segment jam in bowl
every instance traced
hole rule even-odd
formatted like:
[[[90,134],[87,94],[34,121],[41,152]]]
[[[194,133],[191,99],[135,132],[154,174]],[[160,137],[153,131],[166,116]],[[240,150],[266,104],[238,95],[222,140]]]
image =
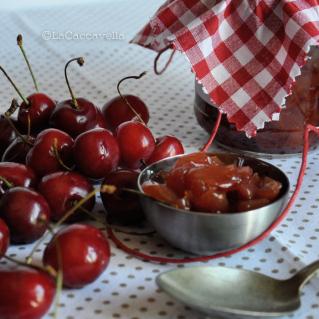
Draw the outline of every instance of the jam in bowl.
[[[279,217],[286,202],[289,190],[289,182],[287,176],[278,168],[268,163],[255,158],[228,153],[207,154],[201,153],[189,155],[181,155],[162,160],[147,167],[140,173],[138,181],[139,190],[149,196],[141,197],[142,207],[148,220],[159,234],[168,242],[175,247],[191,253],[203,255],[234,249],[246,244],[261,234]],[[175,175],[175,201],[169,203],[167,192],[167,178],[178,166],[191,165],[200,166],[200,160],[205,161],[205,157],[217,163],[216,177],[218,181],[218,185],[214,182],[221,200],[216,202],[222,206],[217,207],[214,195],[206,195],[210,198],[201,201],[207,204],[205,211],[200,210],[202,203],[192,205],[190,198],[182,196],[185,188]],[[160,198],[153,194],[157,199],[152,198],[152,186],[164,185],[163,189],[158,192],[155,187],[155,194],[161,193],[164,198]],[[197,185],[194,185],[194,189],[202,187],[201,183],[208,178],[197,176]],[[228,193],[219,186],[236,188],[236,183],[239,188]],[[226,207],[222,196],[227,197]],[[237,181],[246,181],[242,185]],[[255,182],[258,175],[259,183]],[[189,160],[192,156],[197,158]],[[210,200],[214,203],[210,206]],[[226,175],[221,174],[222,170]],[[224,192],[224,196],[219,194]],[[247,198],[251,198],[251,203]]]

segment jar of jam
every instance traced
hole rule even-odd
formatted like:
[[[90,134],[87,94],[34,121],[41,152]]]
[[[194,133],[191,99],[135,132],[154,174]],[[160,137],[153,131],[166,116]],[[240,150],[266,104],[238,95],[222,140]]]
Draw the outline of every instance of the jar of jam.
[[[225,115],[222,116],[221,124],[218,132],[216,136],[216,141],[225,148],[237,151],[249,153],[274,154],[291,154],[303,152],[303,133],[305,124],[311,124],[319,127],[319,49],[313,47],[310,52],[310,58],[302,69],[301,75],[297,77],[292,89],[292,94],[287,97],[285,103],[285,107],[280,114],[279,120],[266,123],[264,128],[258,131],[256,136],[252,138],[247,138],[244,132],[238,132],[233,124],[229,123]],[[214,127],[218,112],[217,108],[212,104],[208,95],[203,92],[201,85],[195,82],[195,90],[196,94],[194,107],[195,115],[200,126],[210,133]],[[317,148],[319,142],[317,137],[310,135],[310,143],[311,149]]]

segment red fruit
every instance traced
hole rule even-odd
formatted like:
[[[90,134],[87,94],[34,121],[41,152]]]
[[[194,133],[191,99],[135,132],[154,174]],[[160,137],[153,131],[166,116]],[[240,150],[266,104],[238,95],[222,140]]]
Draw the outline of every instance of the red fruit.
[[[73,225],[66,227],[57,233],[52,239],[44,251],[43,262],[45,265],[49,265],[58,271],[59,265],[58,251],[60,252],[63,276],[63,283],[65,287],[75,288],[79,288],[92,282],[97,279],[106,268],[109,262],[110,256],[110,248],[107,239],[101,231],[95,227],[88,225],[73,224]]]
[[[12,243],[21,244],[31,243],[40,238],[46,230],[50,217],[50,208],[44,197],[38,193],[29,189],[21,187],[15,187],[7,191],[2,197],[0,205],[0,216],[5,221],[9,228]]]
[[[7,226],[3,220],[1,218],[0,220],[0,259],[5,255],[7,250],[9,246],[9,238],[10,238],[9,234],[9,230]]]
[[[29,188],[35,188],[37,184],[37,179],[35,174],[33,170],[30,168],[22,164],[15,163],[9,162],[1,162],[0,165],[0,179],[3,178],[14,186],[19,186]],[[5,185],[4,181],[0,181],[1,188],[2,187],[6,186]]]
[[[117,96],[106,103],[103,107],[102,111],[106,120],[107,125],[110,130],[114,132],[120,124],[129,121],[134,120],[138,120],[137,116],[131,109],[125,100],[118,96]],[[148,109],[144,102],[138,97],[133,95],[123,95],[141,118],[146,125],[149,120],[149,114]]]
[[[75,138],[80,134],[91,129],[95,128],[98,124],[102,124],[100,116],[101,116],[100,112],[94,104],[87,100],[83,98],[77,98],[78,107],[76,109],[73,105],[73,100],[68,100],[64,101],[58,104],[56,109],[52,115],[50,122],[51,126],[61,130],[67,133],[71,136]]]
[[[76,138],[74,146],[74,158],[77,166],[81,173],[93,179],[99,179],[105,177],[107,174],[116,169],[119,161],[119,149],[118,144],[111,132],[105,129],[97,128],[81,134]]]
[[[73,157],[72,150],[74,142],[72,138],[66,133],[56,129],[48,129],[41,132],[37,137],[35,141],[34,145],[28,153],[26,159],[26,164],[34,170],[36,174],[40,177],[55,172],[63,170],[64,168],[59,161],[54,151],[55,145],[59,155],[59,156],[63,163],[69,167],[72,167],[73,161]]]
[[[55,294],[55,281],[46,273],[29,268],[22,268],[13,270],[0,269],[0,319],[40,319],[47,313],[53,301]]]
[[[97,116],[97,122],[95,127],[93,128],[102,128],[107,129],[107,124],[105,119],[101,111],[101,110],[98,109]]]
[[[18,163],[25,164],[26,160],[26,156],[29,151],[32,147],[34,143],[35,139],[34,138],[30,136],[30,137],[24,135],[25,140],[21,139],[21,137],[17,137],[7,148],[4,153],[2,157],[2,161],[7,162],[13,162]],[[26,143],[26,141],[28,141],[31,143]]]
[[[139,122],[130,121],[121,124],[116,131],[116,135],[120,150],[121,158],[121,162],[124,166],[132,169],[136,169],[140,167],[149,159],[153,152],[155,148],[155,140],[149,128],[143,124]]]
[[[38,190],[46,199],[51,209],[51,220],[56,221],[60,220],[78,201],[86,197],[89,193],[93,191],[93,187],[87,179],[78,173],[70,172],[57,172],[43,177],[39,185]],[[84,203],[82,207],[90,211],[92,210],[95,204],[95,197],[92,198]],[[79,216],[83,217],[85,214],[78,209],[69,220],[77,220]]]
[[[0,118],[0,156],[2,157],[3,154],[9,145],[14,141],[17,136],[16,132],[15,131],[11,126],[4,116],[1,115]],[[13,122],[15,121],[13,120],[12,120]]]
[[[184,154],[184,150],[183,146],[180,141],[176,137],[168,135],[156,139],[156,144],[155,149],[152,154],[151,157],[145,162],[149,165],[162,159],[163,159],[177,155],[182,154]]]
[[[139,196],[128,192],[122,192],[120,191],[113,194],[101,193],[101,198],[104,206],[107,212],[107,220],[112,223],[118,223],[124,225],[128,225],[136,223],[142,221],[144,217],[140,203]],[[133,170],[124,169],[120,169],[116,171],[109,174],[103,181],[102,185],[107,184],[116,186],[118,189],[123,188],[137,189],[137,180],[139,173]]]
[[[28,104],[22,102],[19,108],[18,117],[18,123],[23,132],[26,132],[28,128],[28,117],[30,117],[31,127],[32,131],[38,131],[49,126],[49,120],[53,111],[54,111],[56,105],[54,101],[50,97],[45,94],[41,93],[34,93],[27,98]]]

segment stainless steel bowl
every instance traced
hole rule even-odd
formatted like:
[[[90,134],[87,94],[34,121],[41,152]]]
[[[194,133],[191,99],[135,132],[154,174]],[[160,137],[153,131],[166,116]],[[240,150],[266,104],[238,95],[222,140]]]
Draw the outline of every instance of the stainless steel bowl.
[[[169,243],[175,247],[194,254],[207,255],[212,253],[230,250],[242,246],[257,237],[267,229],[277,218],[281,213],[283,207],[287,200],[289,189],[289,181],[286,175],[278,168],[268,163],[258,159],[231,153],[213,153],[226,163],[240,163],[243,165],[248,165],[262,176],[268,176],[276,180],[281,182],[283,186],[279,198],[271,204],[257,209],[244,212],[238,212],[226,214],[219,214],[181,210],[145,196],[141,197],[142,206],[148,220],[159,234]],[[161,171],[169,171],[173,166],[177,159],[184,155],[181,155],[162,160],[147,167],[140,174],[138,180],[139,191],[143,192],[142,185],[144,182],[157,179],[157,173]]]

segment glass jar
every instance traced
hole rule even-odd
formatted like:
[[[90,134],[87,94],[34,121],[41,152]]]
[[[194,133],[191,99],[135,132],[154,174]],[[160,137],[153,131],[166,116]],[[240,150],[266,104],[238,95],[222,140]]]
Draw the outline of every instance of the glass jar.
[[[291,154],[303,152],[303,130],[306,123],[319,126],[319,48],[312,48],[310,52],[311,57],[302,69],[301,75],[297,77],[292,89],[292,94],[286,98],[285,108],[281,111],[279,121],[273,121],[266,123],[264,129],[259,130],[254,138],[247,138],[244,132],[238,132],[233,124],[229,123],[225,115],[223,115],[220,127],[215,140],[221,145],[234,151],[261,153],[264,154]],[[195,82],[195,100],[194,109],[197,120],[200,126],[210,133],[214,127],[218,112],[217,108],[213,106],[207,94],[204,93],[201,86]],[[310,145],[313,150],[319,143],[318,137],[310,135]]]

